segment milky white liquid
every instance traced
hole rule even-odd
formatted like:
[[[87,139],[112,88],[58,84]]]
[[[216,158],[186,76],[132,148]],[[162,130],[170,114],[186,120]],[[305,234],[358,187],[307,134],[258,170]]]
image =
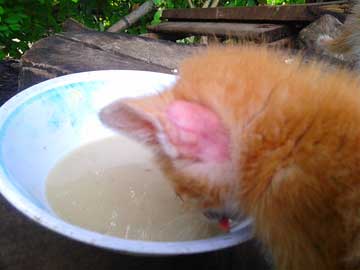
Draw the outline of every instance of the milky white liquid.
[[[184,206],[179,198],[177,198],[165,177],[153,162],[151,152],[143,146],[127,138],[119,136],[98,141],[81,147],[72,152],[59,162],[55,166],[48,176],[46,190],[48,201],[56,214],[70,223],[101,233],[128,239],[160,241],[180,241],[201,239],[220,234],[217,226],[211,223],[199,212]]]

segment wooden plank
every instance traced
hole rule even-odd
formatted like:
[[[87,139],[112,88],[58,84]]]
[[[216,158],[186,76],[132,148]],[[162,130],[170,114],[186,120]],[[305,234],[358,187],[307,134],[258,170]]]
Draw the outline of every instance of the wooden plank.
[[[321,6],[309,6],[308,9],[310,11],[317,16],[320,17],[323,15],[327,14],[331,15],[335,17],[341,21],[345,21],[346,16],[350,13],[351,9],[349,3],[346,3],[342,4],[338,4],[330,5],[332,4]]]
[[[79,72],[95,70],[110,69],[120,69],[141,70],[168,73],[173,73],[172,69],[157,64],[149,63],[133,57],[123,54],[117,54],[91,46],[83,42],[79,42],[67,39],[60,36],[54,35],[36,42],[21,58],[22,69],[19,80],[19,88],[23,89],[33,84],[50,78],[75,72]]]
[[[339,5],[339,7],[343,7],[347,5],[349,1],[335,1],[331,2],[315,3],[296,5],[268,6],[246,7],[225,8],[227,7],[210,8],[176,9],[163,10],[162,19],[173,20],[188,20],[199,21],[203,20],[220,21],[251,21],[274,22],[310,22],[319,17],[319,14],[313,12],[314,7],[318,7]]]
[[[269,42],[288,36],[290,32],[289,27],[284,25],[264,24],[256,24],[234,23],[225,23],[203,22],[165,22],[155,26],[149,26],[148,29],[153,32],[198,35],[204,35],[224,37],[224,36],[257,41],[263,41],[265,40]]]
[[[294,49],[295,47],[295,40],[296,40],[294,36],[289,36],[291,37],[286,37],[278,40],[276,41],[271,42],[266,45],[269,47],[277,48],[281,48]]]
[[[175,69],[184,58],[189,56],[197,50],[201,46],[186,46],[172,42],[163,40],[158,40],[119,33],[113,33],[93,31],[87,31],[89,32],[57,34],[63,38],[78,42],[81,44],[117,55],[121,57],[126,56],[132,57],[150,64],[159,65],[171,69]]]
[[[62,30],[65,32],[77,32],[89,31],[93,30],[89,28],[79,22],[73,18],[70,18],[66,20],[62,23]]]
[[[158,40],[163,40],[176,42],[177,40],[186,38],[189,35],[185,34],[168,34],[160,33],[148,32],[139,35],[140,37],[144,37],[153,39]],[[201,46],[198,44],[196,44],[196,46]]]
[[[22,65],[19,86],[22,89],[31,85],[50,78],[71,73],[91,70],[110,69],[134,69],[154,71],[168,73],[173,73],[183,59],[203,48],[203,46],[198,46],[182,45],[167,41],[138,37],[124,34],[90,31],[68,32],[54,35],[36,42],[22,57]]]
[[[0,105],[2,104],[8,99],[14,95],[18,92],[18,74],[20,70],[20,62],[19,60],[7,59],[2,59],[4,60],[0,60]]]

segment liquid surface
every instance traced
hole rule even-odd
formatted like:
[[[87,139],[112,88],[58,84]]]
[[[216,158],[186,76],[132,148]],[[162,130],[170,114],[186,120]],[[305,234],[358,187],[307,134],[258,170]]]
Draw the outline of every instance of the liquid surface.
[[[119,136],[98,141],[81,147],[70,153],[53,168],[48,177],[46,191],[48,200],[52,208],[57,215],[70,223],[101,233],[128,239],[159,241],[180,241],[204,239],[221,233],[216,225],[210,222],[199,212],[183,205],[181,200],[177,198],[165,177],[153,162],[151,152],[143,146],[127,138]]]

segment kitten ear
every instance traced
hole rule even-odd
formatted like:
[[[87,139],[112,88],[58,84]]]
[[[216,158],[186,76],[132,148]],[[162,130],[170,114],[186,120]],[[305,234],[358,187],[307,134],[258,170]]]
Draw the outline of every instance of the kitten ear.
[[[163,129],[160,120],[162,112],[165,106],[158,102],[155,97],[145,97],[138,99],[125,99],[116,101],[102,109],[99,116],[103,124],[117,131],[126,133],[138,140],[145,143],[152,144],[157,144],[158,141],[156,137],[158,132]]]
[[[168,131],[169,140],[174,144],[180,153],[184,156],[197,159],[201,161],[210,162],[222,162],[230,159],[230,148],[229,150],[230,138],[227,130],[216,113],[209,109],[199,104],[185,101],[175,101],[166,108],[166,117],[170,127],[171,127]]]
[[[152,144],[158,144],[167,155],[173,158],[184,158],[208,162],[218,162],[225,161],[230,159],[229,148],[229,135],[216,113],[205,107],[196,103],[181,100],[168,102],[167,103],[160,99],[150,97],[150,98],[127,100],[119,101],[112,104],[101,111],[100,116],[103,123],[112,128],[126,132],[141,141]]]

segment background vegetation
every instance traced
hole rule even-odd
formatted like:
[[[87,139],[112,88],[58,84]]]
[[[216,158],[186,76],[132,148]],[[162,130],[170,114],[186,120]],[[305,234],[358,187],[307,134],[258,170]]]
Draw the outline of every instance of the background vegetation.
[[[100,31],[104,31],[110,26],[142,4],[146,0],[0,0],[0,59],[9,56],[15,58],[19,58],[23,52],[27,50],[32,43],[40,39],[53,33],[61,31],[61,25],[67,18],[72,17],[89,27]],[[156,10],[151,14],[144,17],[135,25],[124,31],[131,34],[138,34],[146,32],[146,25],[160,23],[161,10],[171,8],[190,8],[190,2],[195,6],[202,7],[207,0],[153,0],[156,6]],[[257,4],[256,0],[219,0],[217,6],[226,6],[230,7],[239,6],[253,6]],[[261,0],[268,4],[303,3],[305,0]]]

